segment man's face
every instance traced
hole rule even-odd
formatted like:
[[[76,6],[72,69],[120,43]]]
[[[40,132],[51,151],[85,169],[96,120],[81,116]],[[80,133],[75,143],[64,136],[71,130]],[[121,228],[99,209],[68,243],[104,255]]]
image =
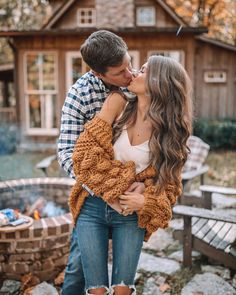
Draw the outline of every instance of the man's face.
[[[113,67],[109,67],[107,68],[107,72],[104,74],[98,74],[96,73],[97,76],[103,80],[105,84],[117,86],[122,87],[127,87],[131,81],[132,79],[132,73],[131,59],[127,52],[126,54],[121,65]]]

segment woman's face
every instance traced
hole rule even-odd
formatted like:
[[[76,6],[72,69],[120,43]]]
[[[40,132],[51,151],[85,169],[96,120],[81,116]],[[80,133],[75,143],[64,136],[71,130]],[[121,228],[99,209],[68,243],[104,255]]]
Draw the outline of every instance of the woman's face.
[[[128,87],[127,87],[129,91],[130,91],[136,94],[145,94],[146,92],[146,79],[147,63],[145,63],[137,73],[134,73],[131,81]]]

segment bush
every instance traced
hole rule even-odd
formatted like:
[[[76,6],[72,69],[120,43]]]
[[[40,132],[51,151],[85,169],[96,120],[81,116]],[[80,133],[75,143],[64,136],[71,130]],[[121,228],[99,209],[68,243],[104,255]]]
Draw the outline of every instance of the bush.
[[[0,126],[0,155],[10,154],[15,152],[16,151],[17,141],[17,127],[14,125],[7,125],[5,124]]]
[[[210,145],[211,149],[217,149],[221,148],[228,149],[235,149],[236,147],[236,120],[234,119],[209,120],[205,119],[197,119],[194,123],[193,133],[197,136],[204,140],[204,141]]]

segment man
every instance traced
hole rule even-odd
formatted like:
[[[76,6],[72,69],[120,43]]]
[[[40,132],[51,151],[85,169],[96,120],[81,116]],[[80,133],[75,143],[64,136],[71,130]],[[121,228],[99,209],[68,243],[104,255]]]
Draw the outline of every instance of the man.
[[[105,30],[101,30],[91,34],[81,47],[80,51],[84,61],[87,63],[91,70],[78,79],[74,85],[70,89],[66,98],[62,111],[60,135],[58,145],[58,160],[60,164],[69,175],[70,177],[75,178],[73,171],[72,155],[74,146],[78,137],[83,130],[84,124],[93,118],[97,112],[99,112],[105,99],[110,91],[128,86],[132,78],[132,73],[131,60],[127,50],[127,46],[123,39],[111,32]],[[84,294],[84,279],[81,261],[80,253],[75,232],[73,231],[72,236],[70,254],[67,267],[66,269],[62,295],[73,295]],[[142,191],[142,185],[135,183],[128,190]],[[120,89],[125,92],[125,89]]]

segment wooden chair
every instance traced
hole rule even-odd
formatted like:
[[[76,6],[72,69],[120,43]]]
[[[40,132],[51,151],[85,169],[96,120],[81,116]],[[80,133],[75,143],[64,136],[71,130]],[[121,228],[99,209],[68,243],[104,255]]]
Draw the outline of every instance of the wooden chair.
[[[232,216],[228,214],[224,214],[204,208],[196,208],[188,206],[177,205],[172,208],[174,214],[183,216],[184,222],[184,228],[181,230],[175,230],[173,233],[174,238],[183,242],[183,264],[190,267],[192,264],[192,255],[191,257],[192,250],[198,251],[209,257],[219,261],[229,268],[236,269],[236,216]],[[211,186],[201,186],[200,188],[203,193],[203,203],[207,207],[211,207],[212,193],[223,193],[229,195],[236,195],[236,189]]]
[[[198,177],[200,178],[200,184],[203,185],[204,183],[204,175],[209,171],[209,166],[205,164],[205,162],[209,152],[210,146],[203,141],[203,140],[198,137],[194,136],[190,136],[188,140],[188,145],[190,149],[190,153],[186,162],[183,169],[182,176],[182,181],[184,190],[182,195],[179,199],[179,203],[185,205],[190,205],[201,206],[201,200],[195,195],[193,195],[189,189],[191,185],[192,181]]]
[[[43,159],[39,162],[37,163],[35,167],[38,169],[39,169],[46,175],[44,176],[48,176],[48,169],[57,158],[56,154],[49,156]]]

